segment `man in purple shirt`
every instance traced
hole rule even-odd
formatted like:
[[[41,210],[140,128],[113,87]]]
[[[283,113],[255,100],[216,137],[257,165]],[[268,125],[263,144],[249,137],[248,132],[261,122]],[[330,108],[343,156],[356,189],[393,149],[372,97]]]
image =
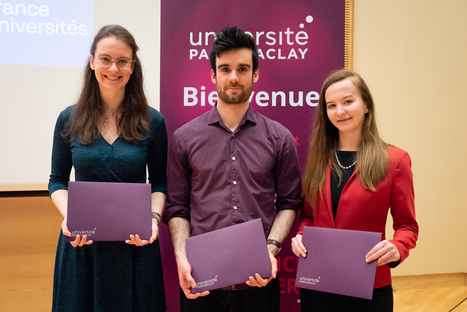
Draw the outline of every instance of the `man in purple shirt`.
[[[174,132],[169,157],[167,189],[168,193],[167,204],[164,220],[168,224],[177,263],[181,293],[181,311],[279,311],[280,285],[276,277],[278,269],[276,256],[293,225],[297,211],[302,205],[300,175],[295,141],[291,133],[283,126],[254,111],[249,103],[253,85],[259,78],[258,61],[258,52],[253,38],[236,27],[229,27],[218,32],[210,54],[212,82],[217,85],[218,101],[212,110],[189,122]],[[186,238],[244,222],[261,217],[267,240],[272,267],[271,277],[251,276],[246,283],[212,291],[192,294],[191,289],[197,285],[191,275],[191,267],[187,259],[185,242]]]

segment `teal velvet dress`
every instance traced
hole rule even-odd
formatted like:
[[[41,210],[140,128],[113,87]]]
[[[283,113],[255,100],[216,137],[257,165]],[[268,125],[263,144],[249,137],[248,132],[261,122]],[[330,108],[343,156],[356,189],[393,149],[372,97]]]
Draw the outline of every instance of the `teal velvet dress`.
[[[129,245],[124,242],[95,242],[88,246],[73,248],[64,235],[60,232],[55,263],[52,311],[62,312],[121,311],[165,311],[166,307],[159,242],[158,238],[153,244],[141,247]],[[146,167],[153,192],[166,192],[167,134],[164,120],[161,113],[150,107],[150,133],[145,140],[135,144],[127,141],[122,137],[118,137],[111,145],[100,136],[90,144],[84,146],[75,139],[70,142],[64,139],[61,134],[75,106],[71,106],[60,113],[55,128],[52,156],[52,168],[49,183],[49,194],[61,189],[66,189],[72,166],[75,168],[75,181],[121,182],[146,183]]]

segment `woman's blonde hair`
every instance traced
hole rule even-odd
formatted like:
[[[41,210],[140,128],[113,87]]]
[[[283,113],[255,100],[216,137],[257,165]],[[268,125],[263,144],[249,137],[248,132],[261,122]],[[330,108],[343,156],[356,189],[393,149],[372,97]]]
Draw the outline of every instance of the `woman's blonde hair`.
[[[357,152],[357,174],[360,182],[366,189],[374,191],[377,186],[387,173],[389,167],[388,152],[388,146],[379,136],[376,124],[374,103],[369,89],[367,85],[360,75],[350,70],[344,69],[333,72],[326,79],[323,84],[312,128],[312,133],[309,145],[308,159],[303,178],[303,193],[305,198],[314,210],[318,199],[318,194],[322,195],[322,189],[325,182],[327,164],[331,162],[332,169],[337,173],[340,181],[342,178],[342,171],[333,156],[338,147],[339,139],[338,129],[332,124],[327,115],[325,94],[328,88],[335,83],[347,79],[351,80],[358,90],[362,98],[368,109],[362,127],[362,140]]]

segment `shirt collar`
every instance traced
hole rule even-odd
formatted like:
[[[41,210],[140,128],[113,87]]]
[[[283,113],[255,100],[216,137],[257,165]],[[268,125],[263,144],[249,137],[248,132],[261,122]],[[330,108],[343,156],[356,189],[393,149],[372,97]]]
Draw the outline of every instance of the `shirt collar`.
[[[211,125],[216,123],[223,124],[220,116],[217,110],[217,102],[213,107],[209,113],[207,120],[208,125]],[[256,118],[256,113],[251,106],[250,104],[247,110],[240,123],[240,125],[242,125],[247,121],[251,122],[255,124],[257,123]]]

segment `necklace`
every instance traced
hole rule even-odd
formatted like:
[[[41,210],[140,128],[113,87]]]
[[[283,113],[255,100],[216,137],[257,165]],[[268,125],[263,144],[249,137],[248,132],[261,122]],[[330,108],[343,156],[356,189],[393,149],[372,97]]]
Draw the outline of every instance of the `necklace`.
[[[103,109],[107,112],[104,112],[104,116],[105,116],[104,122],[107,123],[111,117],[115,118],[116,121],[117,119],[118,111],[118,107],[114,109],[113,109],[106,107]]]
[[[342,166],[337,155],[337,153],[335,150],[335,157],[337,161],[337,162],[340,167],[341,168],[345,170],[347,170],[353,167],[357,162],[358,161],[356,161],[349,166]]]
[[[110,114],[107,114],[106,112],[105,117],[105,123],[107,123],[110,117],[114,115],[116,113],[111,111]]]

